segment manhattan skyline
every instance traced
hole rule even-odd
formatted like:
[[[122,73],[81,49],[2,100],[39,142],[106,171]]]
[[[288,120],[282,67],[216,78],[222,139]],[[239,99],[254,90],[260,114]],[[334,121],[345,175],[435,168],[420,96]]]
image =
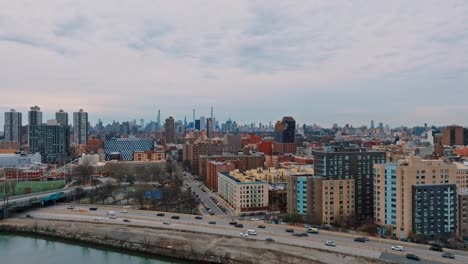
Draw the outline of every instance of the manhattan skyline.
[[[217,120],[231,119],[243,123],[275,121],[286,115],[292,116],[300,123],[330,126],[334,123],[369,126],[371,120],[392,126],[441,125],[467,125],[468,67],[468,3],[461,1],[397,1],[378,3],[367,1],[339,2],[316,2],[302,1],[284,3],[268,1],[186,1],[179,3],[155,1],[123,2],[116,6],[113,1],[83,2],[49,1],[45,2],[7,1],[0,11],[0,71],[1,113],[13,109],[24,114],[34,105],[40,106],[46,120],[52,118],[60,108],[69,113],[82,109],[87,110],[92,125],[100,118],[107,122],[138,119],[156,120],[157,110],[161,108],[161,119],[173,116],[176,120],[191,119],[192,108],[197,109],[197,116],[210,117],[210,106],[214,107]],[[0,114],[0,128],[5,122]]]

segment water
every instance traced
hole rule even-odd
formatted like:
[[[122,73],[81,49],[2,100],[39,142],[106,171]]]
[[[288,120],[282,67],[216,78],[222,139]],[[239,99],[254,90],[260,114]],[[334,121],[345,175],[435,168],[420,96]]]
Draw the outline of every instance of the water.
[[[0,263],[29,264],[123,264],[163,264],[172,263],[181,264],[186,262],[164,258],[155,258],[147,256],[127,253],[100,248],[96,248],[84,245],[76,245],[55,241],[48,240],[40,238],[28,237],[0,233]]]

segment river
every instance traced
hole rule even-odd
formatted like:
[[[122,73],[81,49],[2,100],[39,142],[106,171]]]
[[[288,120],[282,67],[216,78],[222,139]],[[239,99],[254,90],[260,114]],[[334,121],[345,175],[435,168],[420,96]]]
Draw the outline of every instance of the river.
[[[89,264],[161,264],[174,263],[178,264],[189,263],[182,261],[159,257],[158,258],[135,254],[129,254],[124,252],[111,250],[103,248],[98,248],[80,244],[71,244],[40,238],[20,236],[0,233],[0,263],[29,264],[80,264],[84,263]]]

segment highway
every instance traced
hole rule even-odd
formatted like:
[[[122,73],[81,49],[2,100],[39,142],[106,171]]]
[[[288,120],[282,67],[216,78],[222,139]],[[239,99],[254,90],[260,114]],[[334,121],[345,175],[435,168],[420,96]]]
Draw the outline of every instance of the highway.
[[[468,252],[455,251],[444,249],[444,252],[453,252],[456,256],[455,260],[444,259],[439,252],[429,251],[428,246],[396,241],[372,238],[366,243],[353,242],[353,239],[357,237],[349,234],[322,231],[318,234],[311,234],[307,237],[295,237],[284,230],[291,227],[297,233],[305,232],[304,228],[264,223],[259,221],[236,221],[243,224],[243,228],[236,228],[228,224],[230,219],[224,215],[216,216],[205,216],[199,220],[193,215],[186,215],[166,212],[163,217],[158,217],[155,212],[126,209],[119,207],[110,207],[98,206],[98,211],[88,211],[88,207],[83,205],[76,205],[74,210],[66,209],[67,205],[60,205],[51,207],[43,208],[28,213],[34,218],[54,220],[82,221],[97,222],[113,224],[129,224],[144,227],[153,227],[177,230],[181,230],[211,234],[233,236],[238,237],[250,229],[258,231],[258,236],[250,236],[246,239],[264,240],[270,238],[279,243],[326,250],[374,258],[387,258],[402,263],[414,263],[405,258],[406,253],[414,253],[423,259],[425,263],[468,263]],[[402,245],[406,249],[402,252],[391,251],[391,245]],[[111,210],[117,213],[117,219],[109,219],[105,214]],[[324,242],[329,240],[337,243],[336,247],[325,246]],[[170,219],[175,215],[180,216],[179,220]],[[258,228],[260,224],[266,226],[265,230]],[[164,221],[171,221],[170,225],[163,224]],[[216,221],[214,225],[207,222]],[[97,221],[93,220],[97,217],[101,219]],[[129,213],[122,213],[125,209]],[[24,213],[18,217],[25,217]],[[122,221],[128,219],[129,223]]]

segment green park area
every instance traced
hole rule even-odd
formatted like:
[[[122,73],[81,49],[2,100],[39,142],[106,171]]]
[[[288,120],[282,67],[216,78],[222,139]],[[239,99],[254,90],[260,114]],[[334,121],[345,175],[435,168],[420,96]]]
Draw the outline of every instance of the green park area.
[[[63,180],[58,180],[54,181],[21,181],[15,182],[17,181],[0,182],[0,196],[4,196],[5,192],[10,195],[20,195],[24,194],[40,192],[57,189],[63,188],[65,184]]]

